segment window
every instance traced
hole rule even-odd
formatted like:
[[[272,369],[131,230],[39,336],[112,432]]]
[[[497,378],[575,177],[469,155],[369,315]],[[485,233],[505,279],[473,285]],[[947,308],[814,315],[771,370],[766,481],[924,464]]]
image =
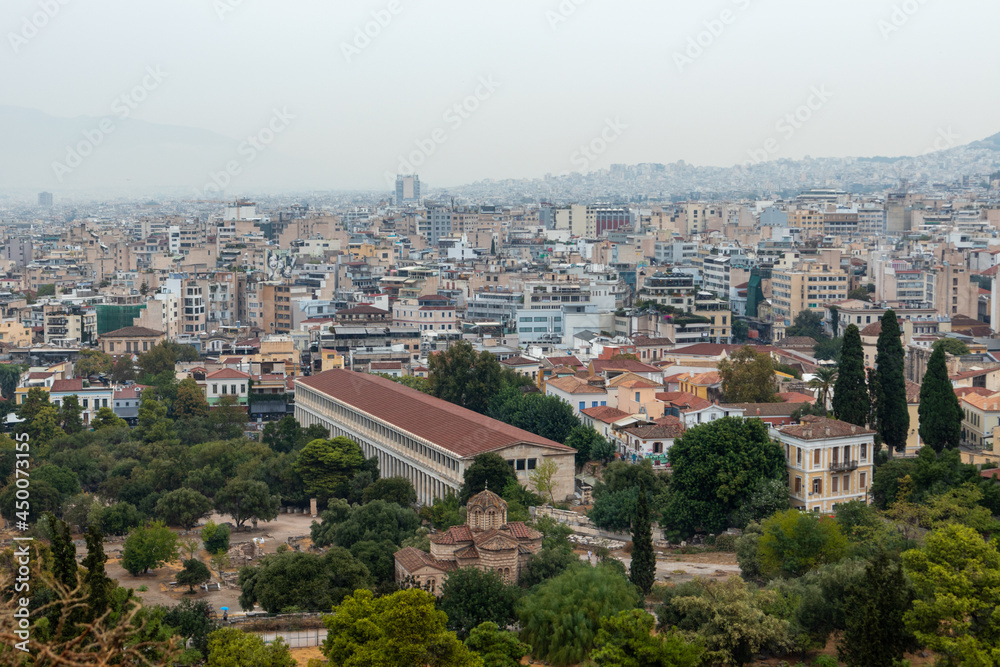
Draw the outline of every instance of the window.
[[[818,494],[822,493],[822,479],[814,479],[812,483],[812,490],[814,494]]]
[[[795,477],[794,488],[796,494],[797,492],[797,494],[801,493],[802,487],[802,478],[800,477]]]
[[[532,458],[527,460],[527,468],[528,470],[532,470],[536,469],[537,459]]]
[[[526,460],[524,459],[519,459],[517,460],[516,461],[516,470],[521,471],[526,469]]]
[[[591,407],[598,407],[598,402],[596,401],[592,401]]]
[[[796,463],[801,466],[802,462],[802,452],[801,448],[796,447]]]
[[[860,446],[860,459],[863,461],[867,459],[867,443],[862,443]]]
[[[235,384],[234,384],[232,385],[231,386],[231,393],[234,395],[238,394],[237,393]]]
[[[579,410],[584,410],[586,405],[585,402],[586,401],[580,401],[579,404]]]
[[[218,385],[214,383],[212,385],[212,393],[214,394],[218,394]]]
[[[226,385],[222,385],[222,393],[223,395],[227,395],[228,391],[228,386]]]
[[[849,474],[843,476],[843,490],[845,493],[850,491],[850,481],[851,477]]]
[[[148,351],[148,341],[144,341],[143,344],[143,349],[144,351]]]
[[[240,393],[246,393],[246,386],[245,384],[241,384],[240,387]]]
[[[850,462],[851,458],[851,448],[848,444],[843,447],[843,459],[845,464]]]
[[[113,342],[109,342],[109,352],[114,352],[114,347],[115,343]]]
[[[635,402],[639,403],[640,402],[641,402],[640,396],[640,392],[635,392]]]
[[[861,472],[859,475],[859,489],[867,489],[867,473]]]
[[[821,462],[821,452],[818,448],[817,450],[814,450],[813,462],[814,466],[819,466]]]
[[[832,479],[832,493],[838,493],[838,479],[835,475]]]
[[[89,399],[85,398],[83,399],[82,400],[82,406],[85,410],[89,408]]]

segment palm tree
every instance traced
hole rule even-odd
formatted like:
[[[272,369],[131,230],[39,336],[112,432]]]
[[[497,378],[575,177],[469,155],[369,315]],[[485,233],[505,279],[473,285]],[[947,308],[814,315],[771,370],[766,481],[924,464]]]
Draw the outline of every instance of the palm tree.
[[[835,368],[829,367],[819,367],[814,374],[814,378],[809,381],[808,386],[818,390],[818,398],[824,410],[828,410],[828,398],[831,390],[836,380],[837,372]]]

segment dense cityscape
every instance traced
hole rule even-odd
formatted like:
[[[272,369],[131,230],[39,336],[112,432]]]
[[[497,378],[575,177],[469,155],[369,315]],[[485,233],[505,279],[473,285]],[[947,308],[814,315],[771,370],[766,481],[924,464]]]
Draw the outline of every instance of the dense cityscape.
[[[1000,141],[995,115],[995,3],[971,0],[962,7],[907,0],[769,5],[751,0],[693,3],[510,0],[501,4],[375,0],[370,3],[171,2],[13,0],[0,11],[5,86],[0,108],[0,665],[23,667],[764,667],[983,667],[1000,664]]]

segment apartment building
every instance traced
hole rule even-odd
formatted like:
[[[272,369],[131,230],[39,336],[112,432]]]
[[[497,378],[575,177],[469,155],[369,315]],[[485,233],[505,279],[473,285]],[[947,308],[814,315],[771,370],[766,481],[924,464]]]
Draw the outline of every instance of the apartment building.
[[[787,327],[803,309],[812,309],[819,314],[823,314],[822,308],[826,302],[846,299],[849,288],[848,276],[844,270],[824,263],[807,261],[798,263],[792,270],[774,271],[771,280],[773,313],[784,319]]]
[[[874,431],[841,421],[815,416],[803,416],[800,423],[770,430],[772,435],[784,449],[789,483],[790,500],[793,507],[819,513],[832,513],[837,505],[854,500],[868,503],[868,493],[874,469]]]
[[[380,377],[346,370],[333,370],[295,381],[295,417],[304,426],[320,424],[329,429],[331,437],[346,436],[359,443],[366,457],[377,456],[381,477],[402,476],[413,482],[420,504],[429,504],[451,492],[457,493],[464,481],[464,473],[477,454],[494,451],[510,463],[520,483],[530,485],[530,473],[546,460],[557,465],[553,495],[559,501],[574,494],[575,450]]]
[[[963,413],[961,440],[963,444],[972,448],[987,451],[993,451],[994,444],[993,437],[995,429],[1000,425],[1000,394],[986,396],[971,392],[961,396],[960,403]]]
[[[102,350],[106,353],[111,355],[128,354],[140,354],[147,351],[165,339],[165,332],[136,326],[130,326],[103,334],[100,338]]]

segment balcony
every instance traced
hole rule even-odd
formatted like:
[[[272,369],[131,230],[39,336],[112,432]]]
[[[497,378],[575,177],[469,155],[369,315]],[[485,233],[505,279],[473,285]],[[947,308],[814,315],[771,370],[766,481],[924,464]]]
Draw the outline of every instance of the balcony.
[[[830,470],[833,472],[843,472],[856,470],[858,466],[858,460],[851,460],[853,461],[833,462],[830,466]]]

